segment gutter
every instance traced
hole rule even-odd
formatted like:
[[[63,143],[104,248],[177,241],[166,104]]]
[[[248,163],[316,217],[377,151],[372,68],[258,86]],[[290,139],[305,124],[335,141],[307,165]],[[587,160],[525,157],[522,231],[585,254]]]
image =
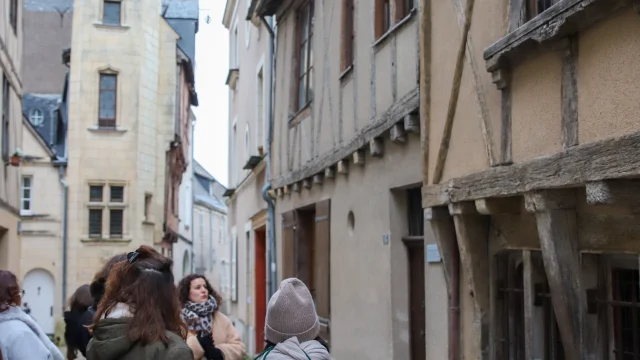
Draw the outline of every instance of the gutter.
[[[275,227],[275,202],[269,197],[268,193],[271,188],[271,148],[273,136],[273,120],[274,83],[275,64],[276,60],[275,55],[275,45],[276,39],[273,24],[273,17],[267,21],[263,15],[261,18],[262,22],[266,27],[269,33],[270,38],[269,45],[269,53],[270,69],[268,77],[268,81],[269,85],[267,106],[268,118],[268,127],[266,137],[266,176],[265,185],[262,190],[262,196],[267,204],[267,275],[267,302],[277,290],[277,265],[276,250]]]
[[[64,177],[64,167],[60,165],[59,170],[59,179],[60,183],[63,188],[63,216],[62,223],[63,221],[62,242],[62,311],[64,314],[67,295],[67,258],[68,236],[68,201],[69,197],[68,184]]]

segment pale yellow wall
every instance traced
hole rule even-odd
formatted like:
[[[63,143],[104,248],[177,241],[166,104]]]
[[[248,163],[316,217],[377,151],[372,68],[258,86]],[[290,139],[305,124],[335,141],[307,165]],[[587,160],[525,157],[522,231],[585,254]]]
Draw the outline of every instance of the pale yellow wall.
[[[156,0],[123,1],[122,27],[106,27],[99,25],[102,8],[99,0],[76,3],[74,10],[69,105],[69,215],[72,220],[69,230],[69,290],[89,281],[97,269],[114,254],[132,250],[142,244],[150,245],[161,240],[165,195],[164,188],[166,151],[172,134],[175,117],[176,45],[177,35],[160,16],[161,2]],[[88,181],[116,181],[125,184],[124,240],[88,241]],[[109,68],[118,72],[117,120],[118,131],[97,131],[99,70]],[[152,194],[151,221],[144,223],[144,193]],[[103,217],[104,233],[108,227],[108,215]],[[109,195],[105,188],[105,198]]]

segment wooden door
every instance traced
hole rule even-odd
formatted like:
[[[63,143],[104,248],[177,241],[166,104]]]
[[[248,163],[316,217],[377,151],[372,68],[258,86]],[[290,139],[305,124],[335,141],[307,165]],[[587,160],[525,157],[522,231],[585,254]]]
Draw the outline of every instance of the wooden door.
[[[330,309],[330,215],[330,200],[325,200],[316,204],[315,217],[315,231],[313,251],[314,264],[313,275],[313,280],[317,313],[320,319],[321,325],[321,331],[320,336],[329,342],[330,338],[330,320],[331,316]]]
[[[255,329],[256,353],[262,352],[264,345],[264,331],[267,303],[267,276],[266,243],[266,235],[264,227],[255,231],[255,317]]]
[[[409,265],[410,295],[409,303],[410,309],[410,338],[411,360],[422,360],[426,358],[425,325],[425,278],[424,273],[425,269],[424,246],[422,241],[414,241],[407,243],[407,247],[409,258]]]

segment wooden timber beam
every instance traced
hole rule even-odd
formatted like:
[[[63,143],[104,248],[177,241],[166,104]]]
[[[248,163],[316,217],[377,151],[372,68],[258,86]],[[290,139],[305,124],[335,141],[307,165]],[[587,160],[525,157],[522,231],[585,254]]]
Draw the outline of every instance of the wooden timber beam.
[[[312,185],[311,179],[307,178],[302,181],[302,184],[305,189],[311,189]]]
[[[326,153],[306,163],[298,169],[281,175],[277,178],[273,179],[271,185],[275,188],[294,183],[310,177],[337,163],[341,160],[349,157],[358,150],[366,146],[371,139],[382,136],[387,131],[395,124],[403,120],[405,115],[415,112],[419,106],[419,88],[417,87],[390,106],[386,111],[372,119],[367,125],[362,127],[350,138]]]
[[[371,157],[377,157],[379,158],[383,156],[384,152],[384,143],[383,138],[380,137],[372,139],[369,143],[369,148]]]
[[[327,167],[324,171],[324,177],[327,179],[333,179],[335,176],[335,166],[329,166],[331,167]]]
[[[314,175],[313,179],[313,183],[317,185],[322,185],[323,183],[324,177],[324,173],[319,173],[315,175]]]
[[[455,202],[471,201],[484,198],[513,196],[534,190],[553,189],[582,186],[588,182],[622,178],[640,177],[640,162],[634,160],[640,158],[640,132],[634,132],[627,135],[575,146],[552,155],[534,159],[509,166],[496,167],[450,180],[446,183],[423,187],[423,207],[440,206]]]
[[[537,191],[525,194],[525,205],[527,210],[535,213],[536,220],[543,260],[551,294],[551,298],[563,345],[567,359],[574,360],[595,358],[594,354],[589,354],[584,344],[595,341],[592,335],[597,333],[586,328],[587,304],[586,294],[582,278],[575,209],[576,197],[576,190],[555,190]]]
[[[473,202],[449,204],[449,213],[453,216],[460,255],[460,262],[462,271],[474,302],[473,324],[474,328],[471,334],[471,347],[474,354],[482,354],[481,359],[488,359],[490,348],[490,298],[489,293],[490,283],[488,237],[489,233],[489,218],[480,214]]]
[[[481,199],[475,201],[475,205],[477,210],[480,214],[486,215],[507,214],[519,214],[521,210],[522,206],[522,197],[510,197],[508,198],[503,198]]]
[[[640,180],[610,180],[608,181],[600,181],[590,182],[586,184],[586,193],[587,203],[591,205],[612,205],[630,208],[633,212],[640,210]]]

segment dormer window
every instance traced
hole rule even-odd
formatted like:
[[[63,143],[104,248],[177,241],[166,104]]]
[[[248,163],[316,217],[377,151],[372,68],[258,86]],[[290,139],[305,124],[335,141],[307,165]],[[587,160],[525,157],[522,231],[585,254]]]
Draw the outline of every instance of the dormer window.
[[[29,117],[30,122],[35,126],[41,126],[43,123],[44,118],[42,110],[38,109],[33,109]]]

